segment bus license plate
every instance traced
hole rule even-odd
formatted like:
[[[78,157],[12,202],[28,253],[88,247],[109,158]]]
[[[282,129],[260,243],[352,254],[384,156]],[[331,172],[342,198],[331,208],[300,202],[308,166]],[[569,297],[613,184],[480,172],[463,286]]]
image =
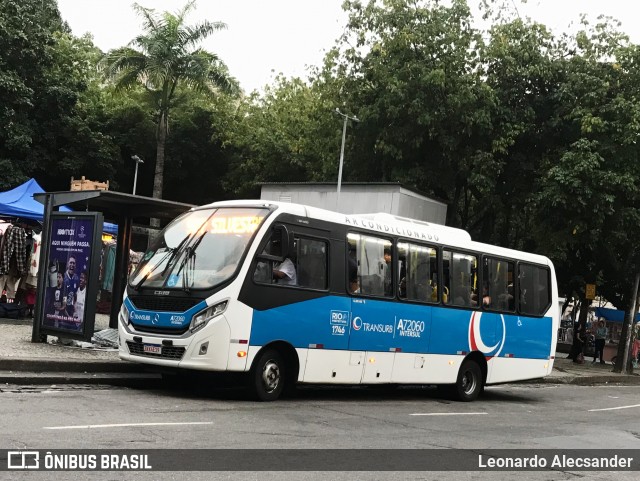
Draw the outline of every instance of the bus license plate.
[[[146,344],[143,346],[143,350],[145,353],[160,354],[161,354],[161,346],[157,345],[151,345]]]

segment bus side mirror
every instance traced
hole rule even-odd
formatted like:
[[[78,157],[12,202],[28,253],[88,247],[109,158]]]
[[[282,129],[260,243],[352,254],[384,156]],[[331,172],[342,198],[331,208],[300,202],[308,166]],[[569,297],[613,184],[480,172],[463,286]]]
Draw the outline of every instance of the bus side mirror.
[[[270,237],[270,240],[265,249],[258,257],[261,259],[281,262],[288,257],[291,251],[291,247],[293,240],[293,235],[288,232],[285,226],[279,225],[273,227]]]
[[[283,260],[290,256],[291,251],[292,253],[293,238],[293,234],[289,233],[285,226],[276,226],[274,233],[274,238],[276,235],[280,239],[281,251],[281,256]]]

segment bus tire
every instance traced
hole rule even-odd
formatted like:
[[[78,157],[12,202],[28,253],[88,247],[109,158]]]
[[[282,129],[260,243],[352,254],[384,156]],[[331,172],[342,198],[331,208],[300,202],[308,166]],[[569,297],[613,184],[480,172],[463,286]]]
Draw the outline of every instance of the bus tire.
[[[285,371],[283,359],[279,352],[273,349],[266,349],[255,362],[250,373],[250,387],[253,397],[257,400],[267,402],[277,400],[283,392],[286,372]]]
[[[464,402],[468,402],[476,400],[483,390],[483,382],[482,371],[476,362],[472,360],[466,360],[461,365],[456,382],[452,387],[452,392],[456,400]]]

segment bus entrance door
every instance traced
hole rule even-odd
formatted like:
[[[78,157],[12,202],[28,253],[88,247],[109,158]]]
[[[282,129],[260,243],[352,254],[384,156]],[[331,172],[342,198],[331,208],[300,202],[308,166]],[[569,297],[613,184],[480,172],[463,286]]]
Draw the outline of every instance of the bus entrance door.
[[[395,351],[394,346],[395,312],[396,304],[392,302],[380,301],[368,299],[353,298],[351,306],[351,325],[349,343],[352,364],[360,363],[363,367],[361,383],[382,383],[391,382]]]

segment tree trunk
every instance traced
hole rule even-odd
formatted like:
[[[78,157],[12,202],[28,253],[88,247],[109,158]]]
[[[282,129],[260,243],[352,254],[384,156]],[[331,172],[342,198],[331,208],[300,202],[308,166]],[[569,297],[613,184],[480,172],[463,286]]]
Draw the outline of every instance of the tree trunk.
[[[168,122],[167,116],[165,112],[161,112],[158,123],[157,134],[157,144],[156,161],[152,197],[158,199],[162,198],[165,157],[165,151]],[[148,248],[152,245],[158,233],[158,229],[160,228],[160,219],[156,218],[150,218],[150,227],[148,241]]]
[[[614,367],[613,371],[618,373],[625,372],[632,373],[631,360],[629,357],[630,347],[630,343],[633,337],[631,330],[634,323],[635,316],[637,309],[637,303],[638,291],[640,284],[640,273],[637,273],[635,278],[633,290],[630,297],[629,307],[625,314],[625,318],[619,342],[615,367]]]
[[[153,198],[162,198],[163,180],[165,157],[165,148],[167,132],[167,120],[166,113],[161,113],[159,120],[157,134],[157,149],[155,171],[154,177],[153,192],[152,194]]]

